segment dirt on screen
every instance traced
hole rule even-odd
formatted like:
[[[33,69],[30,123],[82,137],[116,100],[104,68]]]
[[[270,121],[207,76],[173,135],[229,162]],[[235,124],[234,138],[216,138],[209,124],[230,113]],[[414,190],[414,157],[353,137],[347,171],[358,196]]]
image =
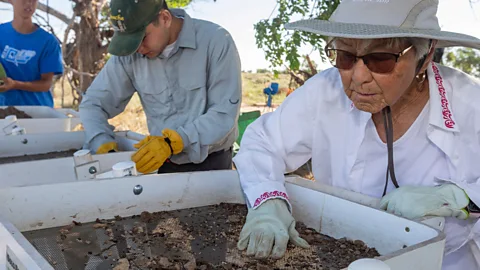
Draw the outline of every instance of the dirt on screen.
[[[140,216],[120,217],[110,220],[99,220],[95,222],[82,224],[76,223],[65,227],[40,230],[23,233],[26,237],[56,269],[205,269],[341,269],[346,267],[352,262],[361,258],[372,258],[380,255],[375,249],[367,247],[362,241],[352,241],[344,239],[335,239],[321,234],[297,221],[297,229],[302,237],[312,246],[308,249],[299,248],[290,244],[284,257],[279,260],[268,259],[258,260],[246,256],[244,251],[239,251],[236,246],[240,232],[244,224],[247,211],[245,204],[224,204],[164,212],[151,213],[143,212]]]
[[[76,149],[72,149],[70,150],[64,151],[52,152],[41,154],[36,154],[19,156],[11,157],[4,157],[0,158],[0,164],[5,164],[21,162],[28,161],[34,161],[39,160],[50,159],[68,157],[72,157],[73,155],[77,150]]]
[[[0,109],[0,119],[5,119],[5,117],[10,115],[14,115],[18,118],[16,119],[27,118],[32,118],[31,116],[27,114],[23,111],[19,110],[13,106],[8,106],[8,107],[4,109]]]

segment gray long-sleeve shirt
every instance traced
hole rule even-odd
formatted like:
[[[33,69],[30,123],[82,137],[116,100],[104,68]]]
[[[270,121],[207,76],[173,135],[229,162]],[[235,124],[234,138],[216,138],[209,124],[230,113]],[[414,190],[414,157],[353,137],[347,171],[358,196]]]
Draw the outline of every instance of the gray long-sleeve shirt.
[[[123,111],[136,90],[138,93],[146,115],[150,135],[161,135],[162,129],[169,128],[175,130],[181,135],[184,145],[183,152],[172,157],[172,161],[178,164],[203,162],[210,153],[230,148],[238,136],[237,122],[241,103],[241,65],[237,49],[231,36],[227,31],[214,23],[190,18],[184,10],[172,9],[172,14],[184,19],[183,26],[171,55],[167,58],[160,56],[154,59],[148,59],[137,53],[122,57],[112,56],[87,90],[80,105],[80,115],[86,134],[85,148],[95,151],[101,144],[114,140],[113,128],[107,121]]]

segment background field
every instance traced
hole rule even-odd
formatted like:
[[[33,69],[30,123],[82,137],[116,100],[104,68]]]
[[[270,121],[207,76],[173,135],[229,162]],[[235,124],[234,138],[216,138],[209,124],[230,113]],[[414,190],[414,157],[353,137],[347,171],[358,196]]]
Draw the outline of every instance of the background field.
[[[242,74],[243,94],[242,111],[259,110],[264,111],[264,105],[266,101],[266,97],[263,93],[263,89],[268,86],[271,82],[278,82],[282,92],[274,96],[273,103],[276,106],[282,102],[286,96],[286,91],[289,85],[290,77],[285,74],[279,74],[278,79],[275,79],[273,74],[265,73],[250,73],[244,72]],[[137,94],[135,94],[127,106],[124,112],[109,121],[118,130],[130,130],[144,134],[148,134],[144,112]],[[59,80],[54,87],[54,97],[55,107],[61,107],[62,80]],[[65,82],[65,88],[64,107],[71,107],[73,99],[71,93],[71,87]]]

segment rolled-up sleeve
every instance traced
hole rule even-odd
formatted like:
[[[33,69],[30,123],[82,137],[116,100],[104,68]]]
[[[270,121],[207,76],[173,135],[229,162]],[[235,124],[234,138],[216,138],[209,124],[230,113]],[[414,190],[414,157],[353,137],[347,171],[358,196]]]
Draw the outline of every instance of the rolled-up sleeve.
[[[128,73],[122,60],[116,56],[112,56],[103,68],[82,97],[82,101],[79,107],[80,116],[85,132],[85,141],[84,148],[95,152],[100,145],[109,142],[114,141],[114,127],[109,124],[108,120],[116,116],[122,112],[130,100],[135,90],[131,80],[131,72]]]
[[[211,47],[208,52],[209,54],[207,66],[207,109],[205,113],[197,118],[193,121],[178,128],[177,131],[182,137],[184,144],[184,152],[188,154],[190,161],[194,163],[200,163],[204,161],[208,155],[209,146],[214,144],[223,139],[236,128],[240,109],[242,96],[241,91],[242,86],[241,77],[241,67],[239,55],[233,39],[226,30],[219,28],[211,42]]]

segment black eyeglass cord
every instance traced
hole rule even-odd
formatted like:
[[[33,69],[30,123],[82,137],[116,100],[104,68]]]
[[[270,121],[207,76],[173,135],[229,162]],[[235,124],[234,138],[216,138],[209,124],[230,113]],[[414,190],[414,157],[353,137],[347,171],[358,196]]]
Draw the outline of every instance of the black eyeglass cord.
[[[388,164],[386,174],[386,179],[385,184],[384,191],[382,196],[385,196],[388,184],[388,176],[390,175],[391,180],[395,187],[399,189],[399,186],[395,176],[394,168],[393,153],[393,123],[390,106],[386,106],[382,111],[383,116],[386,135],[388,154]],[[419,61],[416,73],[418,73],[421,68],[426,60],[427,54]],[[432,40],[430,40],[429,45],[429,49],[431,49]]]
[[[391,109],[388,105],[382,111],[383,116],[386,135],[388,154],[388,164],[386,174],[386,180],[384,190],[382,197],[386,195],[386,192],[388,184],[389,174],[391,179],[391,180],[395,187],[398,188],[399,186],[396,179],[394,170],[393,151],[393,122],[392,118]]]

